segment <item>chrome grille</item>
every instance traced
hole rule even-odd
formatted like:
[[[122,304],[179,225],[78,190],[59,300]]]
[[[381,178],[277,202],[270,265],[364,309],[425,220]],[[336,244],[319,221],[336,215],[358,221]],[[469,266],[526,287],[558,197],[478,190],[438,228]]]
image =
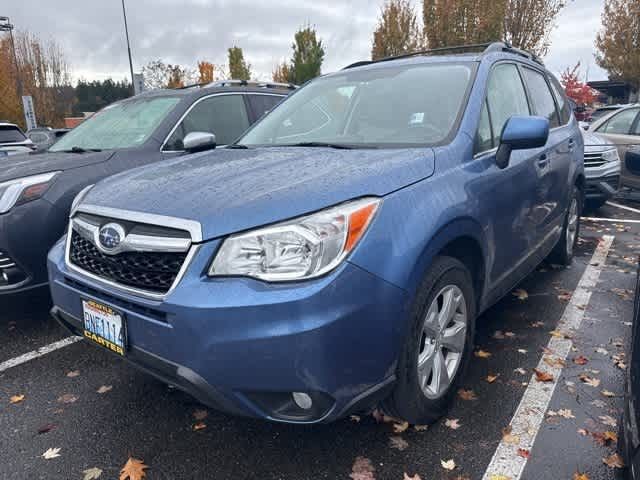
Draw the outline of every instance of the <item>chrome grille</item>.
[[[606,162],[602,157],[602,152],[584,152],[584,163],[585,167],[599,167],[605,164]]]

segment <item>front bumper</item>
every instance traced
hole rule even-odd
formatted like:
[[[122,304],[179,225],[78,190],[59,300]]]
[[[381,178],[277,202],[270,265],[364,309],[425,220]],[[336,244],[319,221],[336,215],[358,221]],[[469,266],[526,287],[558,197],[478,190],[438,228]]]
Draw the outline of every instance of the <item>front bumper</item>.
[[[145,299],[87,278],[80,273],[68,269],[64,261],[63,242],[58,243],[49,253],[49,279],[54,305],[53,315],[75,334],[83,334],[81,298],[92,298],[123,313],[127,323],[128,350],[125,359],[159,378],[190,393],[204,403],[230,413],[293,423],[314,423],[334,420],[354,410],[371,406],[387,393],[395,377],[396,362],[408,322],[408,302],[404,291],[347,262],[325,277],[305,282],[281,284],[269,284],[245,278],[209,279],[203,273],[219,242],[204,243],[190,264],[189,272],[163,301]],[[291,392],[307,393],[315,400],[314,407],[306,412],[291,402]]]
[[[585,197],[589,200],[606,200],[614,196],[620,188],[620,181],[621,169],[620,160],[605,163],[604,165],[596,167],[585,167],[586,186]]]
[[[16,207],[7,213],[0,216],[0,294],[12,294],[29,289],[45,285],[47,281],[47,273],[46,262],[47,254],[52,245],[63,235],[67,222],[67,214],[42,198]],[[5,269],[2,265],[12,265]]]

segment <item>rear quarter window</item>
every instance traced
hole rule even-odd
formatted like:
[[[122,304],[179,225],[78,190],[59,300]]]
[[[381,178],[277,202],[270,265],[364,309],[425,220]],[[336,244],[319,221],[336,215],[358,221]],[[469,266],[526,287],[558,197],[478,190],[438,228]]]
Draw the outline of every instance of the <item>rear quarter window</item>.
[[[560,119],[560,123],[563,125],[568,123],[571,117],[571,108],[564,93],[563,89],[555,77],[550,75],[549,78],[551,87],[555,98],[557,103]]]
[[[553,95],[550,90],[544,75],[532,69],[525,67],[522,70],[529,91],[530,97],[535,114],[548,119],[550,127],[553,128],[560,125],[559,119]]]
[[[12,126],[0,126],[0,143],[12,143],[23,142],[26,138],[24,134],[16,127]]]

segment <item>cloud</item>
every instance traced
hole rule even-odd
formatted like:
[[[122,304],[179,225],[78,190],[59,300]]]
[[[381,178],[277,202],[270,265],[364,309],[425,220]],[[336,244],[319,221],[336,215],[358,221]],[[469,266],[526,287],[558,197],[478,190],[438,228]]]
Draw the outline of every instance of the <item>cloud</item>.
[[[372,34],[382,1],[358,0],[283,0],[276,2],[248,0],[127,0],[127,14],[135,71],[153,59],[161,58],[166,62],[195,67],[198,60],[208,60],[214,63],[226,63],[227,48],[234,45],[242,47],[258,78],[269,79],[275,63],[290,56],[293,35],[300,26],[310,24],[315,26],[325,45],[326,55],[323,71],[333,71],[355,61],[369,58]],[[28,29],[43,38],[54,38],[64,47],[75,78],[128,78],[128,63],[120,1],[103,2],[74,0],[59,0],[52,2],[22,0],[11,3],[3,9],[18,29]],[[606,78],[604,72],[596,67],[593,58],[593,44],[603,0],[574,0],[565,8],[558,21],[559,27],[553,32],[551,51],[545,60],[552,71],[558,72],[580,59],[585,67],[589,65],[591,78]]]

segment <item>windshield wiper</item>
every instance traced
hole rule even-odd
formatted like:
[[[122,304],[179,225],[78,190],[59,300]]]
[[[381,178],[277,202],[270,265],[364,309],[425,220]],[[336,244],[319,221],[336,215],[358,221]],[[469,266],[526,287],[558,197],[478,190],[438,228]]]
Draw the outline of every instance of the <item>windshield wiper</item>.
[[[292,144],[279,145],[277,146],[290,147],[322,147],[338,149],[353,149],[354,147],[344,144],[324,142],[309,141],[311,142],[303,142]]]
[[[249,147],[245,145],[239,144],[231,144],[226,146],[227,149],[248,149]]]
[[[93,148],[86,149],[78,146],[74,146],[70,149],[66,150],[62,150],[63,152],[68,153],[78,153],[95,152],[99,152],[103,150],[99,149],[91,149]]]

